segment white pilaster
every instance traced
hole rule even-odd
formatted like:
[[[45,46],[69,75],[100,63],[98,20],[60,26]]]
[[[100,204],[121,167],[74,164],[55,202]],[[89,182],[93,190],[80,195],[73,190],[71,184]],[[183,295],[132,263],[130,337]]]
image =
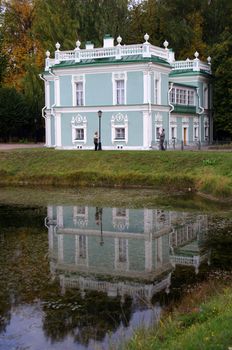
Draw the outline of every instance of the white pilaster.
[[[152,123],[151,112],[149,111],[144,111],[143,114],[143,148],[148,149],[150,149],[149,148],[151,144],[152,136]]]
[[[145,270],[148,272],[152,271],[152,265],[153,267],[152,260],[152,235],[150,235],[150,239],[149,240],[145,240]]]
[[[58,261],[61,261],[61,263],[64,259],[63,242],[63,234],[59,234],[58,237]]]
[[[45,133],[45,144],[47,147],[51,147],[52,146],[51,141],[51,116],[49,115],[47,115],[45,121],[45,128],[46,132]]]
[[[148,72],[146,71],[144,71],[143,76],[143,84],[144,90],[143,88],[144,96],[143,101],[144,103],[148,103]]]
[[[57,226],[59,227],[63,227],[63,206],[57,206]]]
[[[50,105],[50,84],[47,80],[45,83],[45,104],[47,107],[48,108],[52,107]]]
[[[60,113],[56,113],[55,118],[55,143],[56,147],[60,147],[62,146],[62,142],[61,127],[61,115]]]
[[[60,106],[60,82],[59,77],[55,77],[54,83],[55,93],[55,104],[56,106]]]

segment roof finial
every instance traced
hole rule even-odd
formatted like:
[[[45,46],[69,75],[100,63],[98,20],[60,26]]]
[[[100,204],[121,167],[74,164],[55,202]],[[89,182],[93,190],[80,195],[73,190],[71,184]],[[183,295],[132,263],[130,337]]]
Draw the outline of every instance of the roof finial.
[[[146,43],[148,43],[149,37],[150,36],[146,33],[144,36],[144,41],[145,39]]]
[[[61,45],[60,45],[58,41],[55,46],[57,50],[58,52],[59,50]]]
[[[122,39],[120,35],[117,37],[118,46],[119,45],[121,45]]]
[[[196,51],[194,54],[196,60],[197,58],[198,60],[199,55],[200,54]]]
[[[169,44],[169,43],[166,39],[163,44],[163,45],[167,51],[167,48]]]

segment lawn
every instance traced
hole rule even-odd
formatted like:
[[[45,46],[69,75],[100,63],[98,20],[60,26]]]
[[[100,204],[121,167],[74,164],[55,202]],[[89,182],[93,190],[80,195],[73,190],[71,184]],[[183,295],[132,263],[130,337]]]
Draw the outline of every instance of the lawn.
[[[173,192],[184,191],[199,192],[219,198],[224,199],[232,199],[232,152],[214,151],[174,151],[170,152],[148,151],[104,151],[100,152],[88,151],[61,151],[43,148],[45,149],[22,149],[0,152],[0,185],[45,185],[64,186],[129,187],[145,187],[161,189],[165,191]]]

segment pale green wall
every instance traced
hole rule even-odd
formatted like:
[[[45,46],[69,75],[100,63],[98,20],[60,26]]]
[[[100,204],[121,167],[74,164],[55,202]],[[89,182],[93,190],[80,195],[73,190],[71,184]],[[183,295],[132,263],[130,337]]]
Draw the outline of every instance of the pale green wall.
[[[72,91],[71,76],[60,76],[60,105],[63,106],[72,106]]]
[[[85,82],[85,102],[86,106],[91,106],[112,105],[113,103],[112,78],[112,74],[110,73],[106,73],[104,74],[86,74],[85,77],[86,81]]]
[[[51,116],[51,145],[54,146],[55,144],[55,120],[54,116]]]
[[[161,74],[161,104],[164,105],[168,105],[168,97],[169,81],[168,74]]]
[[[50,106],[48,107],[50,107],[55,103],[54,88],[54,81],[50,81],[49,84],[50,101]]]
[[[142,145],[143,141],[143,119],[142,112],[129,112],[125,113],[122,111],[123,115],[127,115],[128,119],[129,128],[128,135],[128,146]],[[63,113],[61,116],[62,140],[62,146],[72,146],[72,129],[71,122],[72,118],[78,114],[76,113]],[[101,135],[102,147],[112,145],[111,140],[111,121],[112,115],[115,115],[117,113],[109,112],[104,112],[101,119]],[[99,120],[97,114],[97,109],[95,113],[80,113],[87,118],[87,142],[86,146],[93,146],[93,136],[96,130],[98,131]],[[122,144],[122,142],[119,143]]]
[[[76,113],[77,114],[71,113],[69,114],[61,114],[61,129],[62,137],[61,135],[62,142],[62,146],[72,146],[72,123],[71,125],[72,117],[78,114]]]
[[[139,72],[128,72],[127,75],[127,104],[142,104],[143,102],[143,72],[137,71]]]

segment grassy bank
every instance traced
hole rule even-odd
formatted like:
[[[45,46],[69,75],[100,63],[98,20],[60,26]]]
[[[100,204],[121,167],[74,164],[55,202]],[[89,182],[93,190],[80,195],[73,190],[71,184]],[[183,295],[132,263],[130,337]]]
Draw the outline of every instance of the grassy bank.
[[[196,191],[222,198],[232,198],[232,153],[212,151],[208,152],[175,151],[171,152],[141,151],[104,151],[100,152],[88,151],[61,151],[45,149],[22,149],[0,152],[0,185],[42,185],[71,186],[148,187],[170,191]]]
[[[153,350],[157,349],[172,350],[172,349],[179,350],[195,350],[202,349],[207,350],[232,349],[232,332],[231,328],[232,320],[232,283],[230,273],[228,276],[224,275],[224,279],[228,279],[227,282],[218,279],[212,276],[210,281],[199,284],[182,300],[179,306],[168,316],[168,314],[161,320],[156,329],[147,331],[143,330],[135,334],[133,338],[126,347],[127,350]]]

